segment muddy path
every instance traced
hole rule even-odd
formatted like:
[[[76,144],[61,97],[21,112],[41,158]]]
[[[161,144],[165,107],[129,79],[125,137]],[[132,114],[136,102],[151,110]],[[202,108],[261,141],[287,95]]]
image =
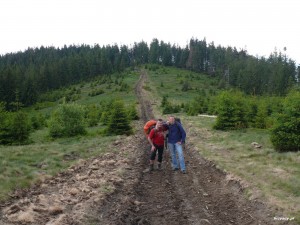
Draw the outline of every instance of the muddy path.
[[[185,158],[187,169],[187,175],[171,170],[170,157],[166,152],[163,162],[163,171],[155,170],[151,173],[147,172],[148,166],[149,146],[142,132],[143,123],[147,120],[153,118],[151,103],[147,99],[142,87],[148,76],[143,70],[140,79],[135,89],[140,105],[141,120],[134,125],[140,130],[135,136],[123,137],[110,145],[110,153],[90,159],[81,161],[64,172],[59,174],[40,183],[27,190],[16,192],[11,200],[0,205],[0,224],[10,225],[15,224],[55,225],[66,224],[91,225],[95,224],[112,225],[124,224],[155,225],[186,225],[190,224],[201,225],[211,224],[216,225],[230,224],[243,225],[253,225],[284,224],[286,223],[274,221],[272,214],[263,203],[256,201],[249,201],[244,196],[242,187],[237,181],[230,179],[227,174],[217,169],[213,163],[202,158],[193,146],[193,143],[188,143],[185,150]],[[185,127],[188,135],[190,135],[189,127]]]

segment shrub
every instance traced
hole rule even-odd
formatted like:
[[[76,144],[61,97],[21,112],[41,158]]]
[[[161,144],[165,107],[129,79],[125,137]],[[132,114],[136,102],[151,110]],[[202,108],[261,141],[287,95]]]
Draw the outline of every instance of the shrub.
[[[93,127],[91,126],[96,126],[100,120],[100,111],[98,107],[94,104],[92,105],[90,105],[86,107],[86,115],[88,126]]]
[[[283,105],[283,112],[277,116],[277,123],[272,130],[271,135],[271,141],[273,144],[275,149],[280,152],[293,151],[299,151],[300,149],[300,96],[300,92],[294,91],[289,94],[285,99]]]
[[[87,133],[86,132],[85,127],[84,113],[84,109],[81,105],[75,104],[62,104],[55,110],[53,112],[48,123],[50,137],[69,137]]]
[[[188,81],[185,81],[182,86],[182,89],[180,89],[184,92],[186,92],[192,89],[191,86]]]
[[[196,115],[200,113],[206,113],[208,110],[208,100],[206,99],[202,96],[198,96],[187,106],[186,110],[187,114],[192,116]]]
[[[113,108],[108,123],[108,127],[106,131],[106,134],[109,135],[122,135],[124,134],[129,135],[133,133],[132,129],[129,122],[126,111],[124,105],[125,104],[121,101],[115,101],[113,104]]]
[[[27,114],[21,111],[17,111],[19,112],[14,113],[12,118],[11,135],[16,143],[20,144],[25,143],[28,141],[30,133],[31,127]]]
[[[16,143],[19,144],[23,144],[28,142],[30,133],[31,127],[27,114],[21,111],[15,112],[16,113],[7,112],[2,109],[0,109],[0,144],[12,144]]]
[[[162,103],[161,101],[161,105],[163,113],[163,114],[167,114],[176,113],[180,112],[181,108],[181,105],[175,105],[171,104],[168,100],[168,97],[167,96],[163,96]]]
[[[267,128],[267,126],[268,112],[266,104],[263,102],[261,102],[258,106],[256,116],[253,118],[255,119],[254,122],[254,127],[263,129]]]
[[[136,109],[136,107],[134,104],[130,106],[127,112],[129,120],[138,120],[139,118],[138,113]]]
[[[105,94],[104,90],[100,89],[96,90],[94,90],[88,94],[88,95],[92,97],[103,94],[104,92]]]
[[[31,118],[31,124],[32,128],[36,130],[41,128],[45,126],[45,117],[40,113],[36,113],[38,114],[34,114]]]
[[[108,101],[110,102],[103,102],[102,105],[102,110],[101,114],[100,121],[103,125],[108,125],[109,119],[112,113],[113,107],[113,101]]]
[[[217,101],[217,111],[218,115],[216,123],[214,126],[215,129],[224,130],[230,130],[242,128],[246,128],[248,125],[246,119],[246,111],[247,113],[244,97],[242,93],[237,91],[224,91],[218,96]]]

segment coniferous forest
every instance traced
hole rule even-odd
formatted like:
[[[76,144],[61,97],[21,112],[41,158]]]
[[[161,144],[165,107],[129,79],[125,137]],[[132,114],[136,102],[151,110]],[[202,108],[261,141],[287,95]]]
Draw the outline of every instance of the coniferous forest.
[[[294,61],[281,52],[272,52],[268,58],[251,56],[245,49],[238,50],[234,47],[215,46],[213,42],[208,44],[205,40],[191,39],[189,45],[184,48],[154,39],[149,45],[143,41],[136,43],[131,47],[114,45],[101,46],[97,44],[93,46],[83,44],[79,46],[72,45],[60,48],[50,47],[29,48],[23,52],[6,54],[0,57],[0,102],[4,102],[4,107],[8,110],[14,110],[17,102],[25,106],[29,106],[39,101],[39,97],[42,93],[68,85],[93,78],[100,75],[106,76],[116,72],[121,72],[126,68],[148,63],[187,69],[219,78],[220,87],[228,88],[233,87],[251,95],[285,95],[289,89],[299,81],[299,68]]]

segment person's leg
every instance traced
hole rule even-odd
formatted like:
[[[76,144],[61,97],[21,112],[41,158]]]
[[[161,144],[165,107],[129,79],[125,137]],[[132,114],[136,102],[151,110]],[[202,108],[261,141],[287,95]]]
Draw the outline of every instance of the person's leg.
[[[178,170],[178,163],[176,155],[176,151],[175,144],[168,143],[168,148],[171,154],[172,160],[172,166],[174,170]]]
[[[185,171],[184,172],[186,171],[185,162],[184,158],[182,145],[176,143],[175,146],[178,156],[180,165],[181,171]]]
[[[162,161],[163,156],[164,146],[157,146],[158,156],[158,163],[161,163]]]
[[[157,147],[158,155],[158,169],[161,169],[161,165],[163,156],[164,146],[159,146]]]
[[[154,163],[156,156],[157,149],[155,149],[152,153],[151,151],[150,160],[150,166],[149,170],[152,171],[154,167]]]

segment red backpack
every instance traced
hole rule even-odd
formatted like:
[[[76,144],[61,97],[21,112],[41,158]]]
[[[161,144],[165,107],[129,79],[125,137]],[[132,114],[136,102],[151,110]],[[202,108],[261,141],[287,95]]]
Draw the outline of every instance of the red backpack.
[[[146,123],[144,126],[144,132],[146,136],[147,138],[148,136],[149,135],[151,130],[154,128],[155,128],[157,121],[155,120],[151,120],[147,122]]]

